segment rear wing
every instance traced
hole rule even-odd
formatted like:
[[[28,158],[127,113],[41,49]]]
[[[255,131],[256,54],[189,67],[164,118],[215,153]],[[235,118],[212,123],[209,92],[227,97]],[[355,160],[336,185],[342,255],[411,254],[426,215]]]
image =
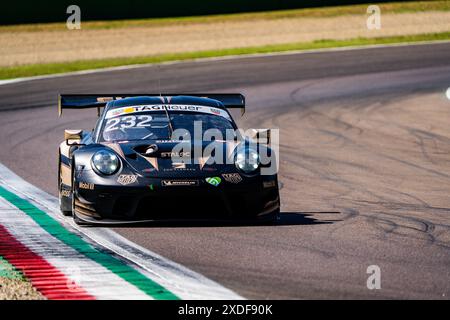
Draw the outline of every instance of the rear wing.
[[[63,109],[85,109],[96,108],[99,116],[100,114],[100,108],[105,107],[108,102],[114,100],[118,100],[129,97],[146,96],[186,96],[201,97],[213,99],[220,101],[227,109],[240,109],[242,116],[245,112],[245,97],[241,94],[214,94],[216,93],[208,94],[189,93],[183,94],[150,94],[117,94],[113,95],[103,94],[62,94],[59,96],[58,107],[59,116],[61,116]]]

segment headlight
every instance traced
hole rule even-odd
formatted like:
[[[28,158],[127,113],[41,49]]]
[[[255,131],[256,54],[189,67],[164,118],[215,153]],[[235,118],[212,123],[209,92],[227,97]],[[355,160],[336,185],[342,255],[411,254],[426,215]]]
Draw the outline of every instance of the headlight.
[[[92,160],[92,164],[94,168],[95,169],[99,172],[106,175],[110,175],[114,173],[118,170],[120,163],[118,157],[112,152],[105,150],[100,150],[93,155]]]
[[[251,149],[239,149],[236,155],[235,162],[236,167],[245,173],[250,173],[254,171],[258,168],[260,163],[260,159],[259,155],[255,150]]]

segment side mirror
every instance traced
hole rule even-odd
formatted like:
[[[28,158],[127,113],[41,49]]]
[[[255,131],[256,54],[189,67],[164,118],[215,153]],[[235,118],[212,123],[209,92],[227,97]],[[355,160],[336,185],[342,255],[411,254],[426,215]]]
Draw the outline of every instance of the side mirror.
[[[68,146],[73,146],[82,145],[80,142],[82,138],[82,130],[65,130],[64,134],[64,138]]]
[[[251,129],[251,132],[249,136],[252,140],[256,141],[256,143],[260,144],[264,144],[269,145],[271,140],[270,141],[271,131],[270,129]]]

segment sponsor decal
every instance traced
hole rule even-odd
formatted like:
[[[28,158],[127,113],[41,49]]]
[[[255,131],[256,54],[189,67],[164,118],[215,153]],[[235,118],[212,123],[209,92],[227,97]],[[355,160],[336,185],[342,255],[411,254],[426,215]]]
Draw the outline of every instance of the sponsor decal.
[[[210,110],[213,114],[217,115],[221,115],[221,110],[219,109],[214,108],[210,108]]]
[[[199,182],[198,180],[162,180],[162,186],[168,187],[177,186],[198,186]]]
[[[271,181],[263,181],[263,187],[266,188],[271,188],[276,186],[276,182],[273,180]]]
[[[123,174],[118,177],[117,182],[123,185],[128,185],[136,182],[137,180],[137,175],[129,175]]]
[[[79,182],[79,188],[81,189],[94,190],[95,187],[93,183],[81,182]]]
[[[112,97],[97,97],[97,102],[107,102],[112,101],[115,99]]]
[[[186,169],[186,164],[183,162],[173,162],[172,165],[173,169],[178,170],[182,169]]]
[[[220,184],[222,180],[221,179],[220,177],[209,177],[205,179],[207,183],[208,183],[216,187]]]
[[[156,140],[156,143],[180,143],[185,142],[184,140]]]
[[[161,158],[168,158],[179,157],[177,158],[190,157],[191,155],[191,153],[189,152],[162,152],[161,154]]]
[[[168,111],[172,111],[195,112],[202,113],[211,114],[223,117],[229,120],[231,120],[227,112],[223,110],[216,108],[207,106],[187,105],[140,105],[138,106],[129,106],[115,109],[108,111],[105,118],[108,119],[119,116],[127,114],[145,112],[160,111],[164,111],[166,108]]]
[[[71,194],[70,190],[63,190],[65,189],[61,190],[61,193],[60,193],[62,197],[70,197]]]
[[[222,174],[224,180],[230,183],[237,184],[241,182],[242,180],[242,178],[240,174],[238,173],[230,173],[226,174]]]
[[[197,171],[193,168],[182,168],[178,169],[170,168],[164,168],[163,171],[166,172],[181,171],[188,172],[192,172]]]

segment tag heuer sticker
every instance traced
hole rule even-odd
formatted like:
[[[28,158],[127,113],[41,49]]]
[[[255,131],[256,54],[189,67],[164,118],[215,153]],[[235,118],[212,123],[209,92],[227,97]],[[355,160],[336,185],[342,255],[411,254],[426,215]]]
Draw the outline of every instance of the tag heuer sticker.
[[[230,183],[236,184],[241,182],[242,180],[242,178],[240,174],[238,173],[230,173],[226,174],[222,174],[224,180]]]
[[[209,177],[205,179],[207,183],[208,183],[216,187],[220,184],[222,180],[221,179],[220,177]]]
[[[117,182],[123,185],[128,185],[136,182],[137,180],[137,175],[120,175],[117,180]]]

